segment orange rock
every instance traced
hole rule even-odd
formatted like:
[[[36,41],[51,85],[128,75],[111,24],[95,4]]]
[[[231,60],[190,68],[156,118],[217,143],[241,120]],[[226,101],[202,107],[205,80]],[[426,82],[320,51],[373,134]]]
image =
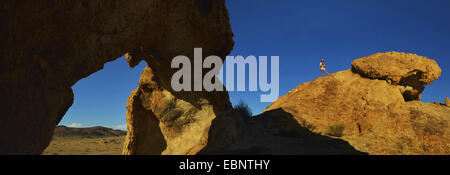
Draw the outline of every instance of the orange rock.
[[[308,123],[315,128],[314,132],[329,135],[335,135],[329,129],[342,123],[344,126],[342,139],[347,141],[358,150],[372,154],[450,154],[450,148],[448,144],[450,140],[449,131],[450,109],[444,107],[416,101],[406,101],[405,92],[414,90],[432,82],[440,74],[440,70],[435,61],[412,54],[390,53],[378,54],[353,61],[353,71],[349,70],[335,73],[325,77],[321,77],[296,87],[293,91],[281,97],[268,107],[265,111],[280,110],[290,113],[298,123]],[[416,70],[414,75],[407,76],[412,70]],[[394,83],[387,83],[386,78],[391,79]],[[421,64],[409,64],[409,62]],[[417,91],[415,95],[422,91]]]
[[[425,57],[416,55],[417,54],[394,52],[388,52],[386,53],[378,53],[365,57],[357,59],[352,62],[352,71],[361,75],[361,76],[373,79],[386,80],[389,84],[406,86],[401,92],[407,101],[420,99],[420,95],[423,91],[425,86],[431,83],[440,76],[441,70],[436,61]]]
[[[210,130],[213,120],[217,121],[220,117],[224,117],[224,113],[232,108],[227,92],[182,92],[184,91],[177,92],[173,91],[169,84],[168,88],[163,81],[170,81],[170,79],[163,79],[148,67],[143,71],[139,84],[139,87],[132,92],[128,100],[127,107],[127,112],[128,134],[124,145],[123,154],[173,154],[178,155],[195,154],[202,150],[208,143],[211,134],[213,135],[218,132],[211,132]],[[232,127],[232,125],[227,124],[226,126]],[[220,139],[227,139],[225,137]]]

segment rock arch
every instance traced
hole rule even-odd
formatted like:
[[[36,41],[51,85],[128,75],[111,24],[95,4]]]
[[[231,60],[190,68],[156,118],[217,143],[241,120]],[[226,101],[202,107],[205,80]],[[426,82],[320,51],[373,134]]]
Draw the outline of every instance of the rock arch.
[[[127,53],[130,67],[145,59],[158,81],[156,86],[165,89],[171,73],[167,67],[174,56],[182,54],[193,58],[193,47],[202,47],[205,55],[213,54],[221,56],[227,55],[233,47],[232,33],[224,0],[141,0],[127,1],[123,0],[111,1],[102,0],[64,1],[21,1],[7,0],[0,7],[2,25],[0,29],[0,109],[2,113],[0,120],[0,154],[40,154],[51,140],[54,128],[72,104],[73,94],[71,87],[79,80],[103,68],[104,63],[111,61]],[[173,93],[176,98],[192,104],[192,109],[200,109],[206,103],[216,115],[231,107],[227,92],[199,93],[186,93]],[[194,143],[182,152],[167,152],[169,153],[190,154],[196,152],[204,146],[209,128],[205,127],[206,138],[201,138],[198,144]],[[137,152],[132,143],[126,153],[150,153],[145,151]],[[133,142],[133,138],[129,137],[129,142]]]

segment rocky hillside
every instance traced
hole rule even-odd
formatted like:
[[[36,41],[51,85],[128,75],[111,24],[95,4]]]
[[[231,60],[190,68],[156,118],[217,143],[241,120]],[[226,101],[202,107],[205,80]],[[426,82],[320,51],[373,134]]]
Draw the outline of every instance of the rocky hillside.
[[[352,69],[331,74],[300,85],[270,105],[265,111],[279,111],[290,114],[299,125],[306,126],[311,132],[332,137],[339,137],[346,141],[357,150],[371,154],[450,154],[449,122],[450,118],[450,107],[440,104],[418,102],[426,85],[430,84],[441,75],[441,70],[434,60],[413,54],[389,52],[387,53],[379,53],[366,57],[353,60]]]
[[[105,127],[99,126],[84,128],[77,128],[67,127],[63,125],[56,127],[54,133],[53,137],[74,137],[93,138],[112,137],[121,136],[125,136],[126,132],[121,130],[117,130]]]
[[[119,155],[121,154],[126,132],[124,131],[111,129],[106,127],[98,126],[86,128],[75,128],[63,126],[57,126],[54,133],[53,138],[49,145],[42,153],[44,155]]]
[[[124,146],[124,154],[367,154],[449,154],[450,148],[449,132],[450,108],[444,105],[432,103],[425,103],[418,101],[426,85],[430,84],[441,75],[441,70],[435,61],[415,54],[388,52],[353,60],[352,69],[321,77],[299,86],[273,103],[259,116],[247,117],[232,108],[226,93],[194,93],[189,96],[173,91],[148,67],[143,71],[138,88],[131,93],[127,105],[128,134]]]

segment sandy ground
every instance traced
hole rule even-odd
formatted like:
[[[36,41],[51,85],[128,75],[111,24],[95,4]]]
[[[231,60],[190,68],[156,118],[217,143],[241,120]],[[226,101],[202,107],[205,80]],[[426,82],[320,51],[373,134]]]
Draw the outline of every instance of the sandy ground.
[[[43,151],[42,155],[120,155],[122,151],[123,141],[124,143],[125,136],[121,136],[98,138],[88,138],[73,136],[75,137],[57,137],[52,140],[47,148]]]

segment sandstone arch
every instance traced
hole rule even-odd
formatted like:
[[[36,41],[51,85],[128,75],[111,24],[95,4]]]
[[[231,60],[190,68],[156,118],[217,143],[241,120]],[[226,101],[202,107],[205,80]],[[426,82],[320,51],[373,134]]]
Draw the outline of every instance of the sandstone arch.
[[[202,47],[205,55],[213,54],[221,56],[227,55],[233,47],[232,34],[229,19],[224,0],[141,0],[127,1],[123,0],[109,1],[104,0],[62,1],[53,0],[47,1],[21,1],[7,0],[0,5],[2,25],[0,29],[0,109],[2,113],[0,120],[0,154],[40,154],[50,141],[54,128],[74,101],[71,87],[79,80],[101,69],[104,63],[111,61],[128,52],[130,67],[145,59],[163,87],[167,87],[167,79],[171,73],[165,66],[170,64],[171,57],[181,54],[192,57],[193,47]],[[205,99],[215,113],[230,107],[227,92],[221,93],[199,93],[195,94],[183,93],[174,95],[188,102],[200,98]],[[224,104],[219,105],[214,99],[226,99]]]

